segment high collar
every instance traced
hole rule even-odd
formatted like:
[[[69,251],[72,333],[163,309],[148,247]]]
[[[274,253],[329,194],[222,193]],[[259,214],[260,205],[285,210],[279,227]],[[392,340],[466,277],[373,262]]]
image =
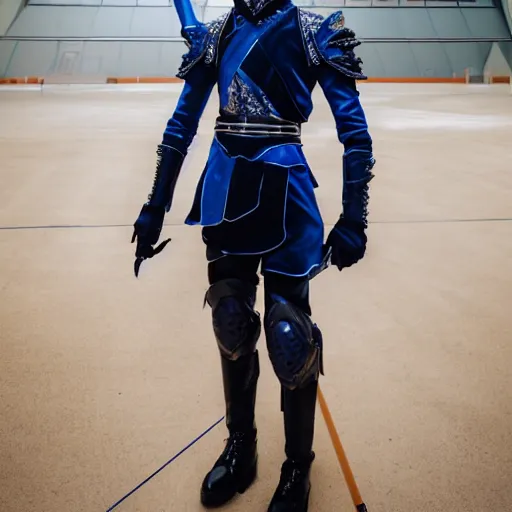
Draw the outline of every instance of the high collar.
[[[292,0],[234,0],[235,10],[250,22],[255,22],[260,21],[274,14],[279,10],[284,10],[292,6],[293,6]]]

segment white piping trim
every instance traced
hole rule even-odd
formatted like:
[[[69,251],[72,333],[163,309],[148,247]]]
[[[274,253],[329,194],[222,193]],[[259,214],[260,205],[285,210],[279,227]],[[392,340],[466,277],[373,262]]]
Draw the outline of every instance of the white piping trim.
[[[261,198],[261,192],[265,175],[264,172],[261,178],[260,185],[258,193],[258,197],[257,204],[250,210],[244,213],[238,217],[233,219],[230,219],[226,217],[226,213],[224,209],[223,218],[226,222],[235,222],[255,211],[260,206]]]
[[[262,255],[272,251],[276,249],[282,245],[286,240],[287,236],[286,223],[287,203],[288,197],[289,175],[288,177],[286,187],[284,207],[283,217],[283,226],[284,236],[282,240],[275,246],[263,251],[244,253],[233,252],[225,251],[221,251],[223,254],[230,255],[251,256],[254,255]]]

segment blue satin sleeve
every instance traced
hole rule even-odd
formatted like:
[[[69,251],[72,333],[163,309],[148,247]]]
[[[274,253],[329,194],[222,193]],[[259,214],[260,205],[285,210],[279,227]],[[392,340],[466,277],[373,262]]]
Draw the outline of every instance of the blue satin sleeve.
[[[344,145],[346,154],[355,149],[372,151],[372,140],[370,135],[366,118],[363,108],[360,101],[359,92],[356,87],[355,79],[346,76],[331,67],[326,66],[319,70],[318,81],[329,104],[334,117],[339,141]]]
[[[207,69],[203,66],[198,65],[192,69],[188,74],[176,107],[172,116],[168,121],[163,136],[162,144],[173,147],[186,156],[189,147],[196,134],[201,117],[207,104],[216,81],[215,73],[211,69]]]
[[[373,177],[372,169],[375,163],[372,152],[372,139],[369,133],[366,117],[360,101],[355,79],[347,76],[332,67],[325,66],[319,71],[319,82],[329,104],[335,120],[338,138],[344,147],[343,163],[342,168],[343,178],[342,202],[344,219],[355,224],[367,227],[368,205],[369,198],[368,191],[368,184]]]

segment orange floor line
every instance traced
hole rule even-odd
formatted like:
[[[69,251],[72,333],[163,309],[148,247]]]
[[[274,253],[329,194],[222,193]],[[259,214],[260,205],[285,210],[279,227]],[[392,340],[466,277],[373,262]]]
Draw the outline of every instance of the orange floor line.
[[[350,466],[331,415],[324,396],[319,385],[318,390],[318,398],[320,407],[335,451],[353,501],[357,510],[361,512],[366,511],[366,507],[363,501]]]
[[[412,84],[466,84],[466,78],[462,77],[374,77],[370,76],[365,80],[358,81],[358,82],[399,84],[397,83]],[[105,82],[109,84],[157,84],[180,83],[184,80],[169,76],[170,77],[107,77]],[[8,77],[0,78],[0,85],[44,84],[44,78],[32,76],[26,77]],[[510,76],[493,76],[489,80],[490,84],[501,84],[510,83]]]

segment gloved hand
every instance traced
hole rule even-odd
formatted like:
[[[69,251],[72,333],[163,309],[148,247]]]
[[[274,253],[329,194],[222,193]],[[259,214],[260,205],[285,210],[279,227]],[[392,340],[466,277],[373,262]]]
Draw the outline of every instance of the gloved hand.
[[[138,277],[140,266],[145,259],[151,258],[162,251],[171,239],[167,239],[157,247],[152,247],[158,242],[163,224],[165,213],[169,211],[172,203],[174,191],[184,158],[183,153],[171,146],[164,144],[160,144],[157,149],[157,166],[152,190],[147,202],[143,206],[134,226],[134,231],[131,242],[134,243],[137,239],[136,256],[134,267],[135,276]]]
[[[364,225],[360,223],[350,222],[341,216],[329,234],[326,242],[326,246],[332,248],[331,263],[339,268],[338,270],[352,266],[365,256],[367,237],[365,233]]]
[[[165,214],[165,208],[151,205],[147,203],[144,204],[138,217],[134,225],[134,231],[132,237],[131,243],[137,242],[134,267],[135,276],[138,277],[139,270],[142,263],[146,258],[151,258],[162,251],[170,240],[170,238],[161,243],[157,248],[152,247],[158,242],[162,228]]]

